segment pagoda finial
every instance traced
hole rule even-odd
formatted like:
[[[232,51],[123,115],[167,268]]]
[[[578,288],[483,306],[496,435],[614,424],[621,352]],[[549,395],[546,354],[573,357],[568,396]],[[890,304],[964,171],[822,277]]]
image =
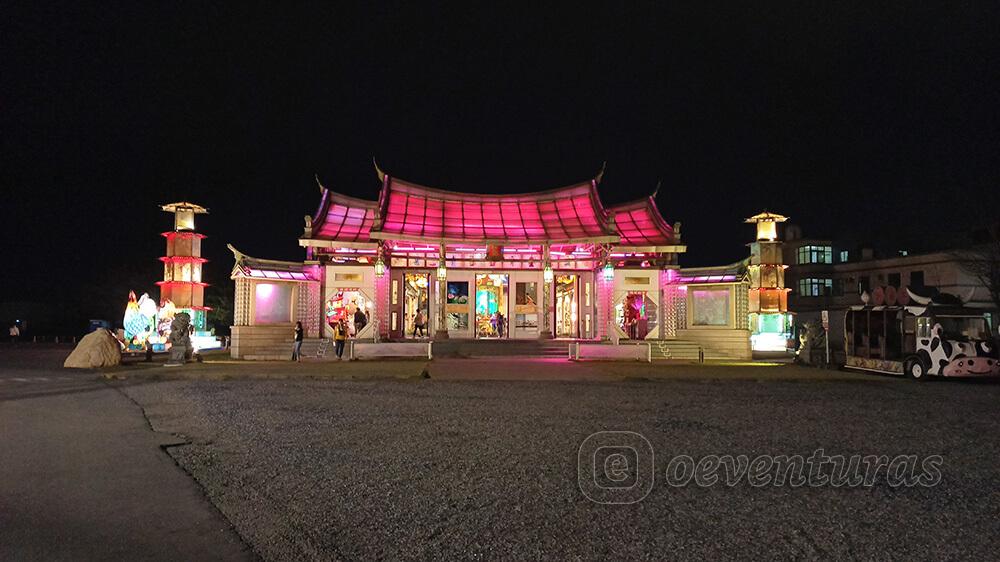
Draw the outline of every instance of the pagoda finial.
[[[373,164],[375,168],[377,175],[378,178],[380,182],[384,183],[385,179],[385,173],[380,169],[378,165],[375,157],[373,155]]]
[[[594,179],[595,183],[599,184],[601,182],[606,169],[606,163],[607,165],[606,159],[602,164],[601,168],[597,174]]]
[[[324,187],[318,176],[318,173],[314,175],[316,183],[320,190],[321,194],[328,189]]]
[[[662,182],[662,180],[658,180],[658,181],[654,190],[651,196],[654,200],[656,198],[660,189]]]

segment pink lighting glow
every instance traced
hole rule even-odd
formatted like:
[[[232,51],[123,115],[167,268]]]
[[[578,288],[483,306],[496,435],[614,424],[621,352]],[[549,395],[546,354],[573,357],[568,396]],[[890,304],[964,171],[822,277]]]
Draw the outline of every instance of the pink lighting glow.
[[[606,226],[593,185],[589,182],[546,192],[517,195],[484,195],[459,193],[424,187],[390,177],[383,193],[384,205],[384,220],[379,232],[399,236],[480,240],[564,240],[615,235]]]
[[[621,239],[621,244],[632,246],[646,246],[669,245],[674,243],[674,236],[672,227],[665,222],[656,207],[651,196],[643,199],[613,207],[608,211],[615,213],[615,224]]]

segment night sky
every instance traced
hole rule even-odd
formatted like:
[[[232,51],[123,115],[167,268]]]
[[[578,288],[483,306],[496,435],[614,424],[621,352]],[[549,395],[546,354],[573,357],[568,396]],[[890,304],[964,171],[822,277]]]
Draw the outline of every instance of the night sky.
[[[229,9],[194,3],[138,3],[96,7],[35,3],[5,7],[0,39],[0,128],[4,275],[2,300],[86,301],[85,287],[144,280],[153,294],[169,218],[156,205],[186,198],[210,208],[212,215],[198,218],[206,239],[209,281],[226,284],[232,263],[227,242],[256,257],[302,259],[296,240],[319,201],[314,173],[332,190],[373,199],[379,186],[370,161],[374,155],[386,172],[417,183],[461,191],[512,193],[557,187],[592,177],[607,160],[601,195],[607,205],[647,195],[662,180],[658,203],[668,222],[683,221],[687,266],[723,264],[744,257],[752,229],[740,221],[763,208],[787,214],[809,234],[888,245],[919,246],[937,231],[957,231],[998,212],[1000,142],[1000,19],[996,5],[949,1],[874,7],[871,3],[753,2],[749,8],[665,7],[659,3],[627,3],[608,9],[541,9],[543,3],[517,7],[474,2],[451,8],[367,2],[344,7]]]

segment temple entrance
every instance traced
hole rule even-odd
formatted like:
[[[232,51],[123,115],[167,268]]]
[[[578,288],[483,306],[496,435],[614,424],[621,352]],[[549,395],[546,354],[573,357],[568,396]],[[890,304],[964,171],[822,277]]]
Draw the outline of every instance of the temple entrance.
[[[477,338],[492,338],[507,337],[508,296],[509,276],[505,274],[491,274],[476,274],[475,279],[475,306],[476,326],[475,333]],[[497,313],[502,314],[500,318]]]
[[[372,304],[359,289],[335,289],[332,295],[325,304],[325,319],[331,327],[342,319],[346,321],[350,333],[353,337],[370,322],[370,308]]]
[[[561,274],[555,276],[555,338],[575,338],[579,336],[578,325],[578,295],[577,297],[578,276],[574,274]]]
[[[624,301],[616,305],[616,321],[625,333],[629,339],[644,339],[650,330],[650,315],[655,313],[655,306],[644,292],[629,292],[625,297]]]
[[[403,284],[404,291],[403,298],[403,337],[407,338],[424,337],[430,336],[430,322],[429,297],[430,273],[404,273]]]

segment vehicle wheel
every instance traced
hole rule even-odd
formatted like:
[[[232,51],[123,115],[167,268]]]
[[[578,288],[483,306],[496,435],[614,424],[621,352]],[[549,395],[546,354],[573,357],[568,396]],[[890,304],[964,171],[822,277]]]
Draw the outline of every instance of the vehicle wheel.
[[[910,358],[905,362],[904,367],[905,375],[912,380],[921,381],[926,380],[928,377],[926,364],[918,358]]]

